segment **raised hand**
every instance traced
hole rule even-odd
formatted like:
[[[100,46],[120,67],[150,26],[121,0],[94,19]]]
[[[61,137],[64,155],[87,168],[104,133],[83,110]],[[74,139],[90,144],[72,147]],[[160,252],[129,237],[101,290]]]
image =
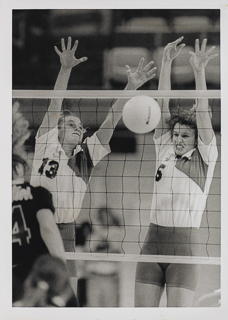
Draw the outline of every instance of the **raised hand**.
[[[77,65],[87,60],[88,59],[87,57],[83,57],[79,59],[78,60],[75,56],[75,52],[77,48],[78,44],[78,40],[76,40],[71,50],[71,37],[68,37],[67,48],[66,48],[64,39],[62,37],[61,42],[62,53],[56,46],[54,48],[57,54],[59,55],[61,64],[63,68],[68,69],[68,68],[72,68]]]
[[[172,42],[167,44],[164,49],[163,57],[163,61],[171,61],[178,56],[180,52],[185,45],[186,44],[182,44],[178,46],[177,46],[183,39],[184,38],[183,36]]]
[[[152,68],[152,66],[154,63],[155,62],[151,61],[144,67],[143,66],[144,62],[144,58],[142,58],[139,63],[137,70],[133,73],[131,72],[131,68],[127,65],[125,66],[126,68],[128,80],[128,85],[134,89],[136,89],[140,87],[145,83],[151,79],[155,77],[155,72],[157,68],[156,67]]]
[[[215,57],[219,55],[217,54],[210,55],[215,48],[215,46],[213,46],[208,50],[206,52],[207,39],[204,39],[202,43],[201,49],[200,51],[199,39],[196,39],[195,42],[195,52],[189,52],[190,56],[191,54],[190,61],[194,71],[199,71],[205,68],[207,64],[211,59],[215,58]]]

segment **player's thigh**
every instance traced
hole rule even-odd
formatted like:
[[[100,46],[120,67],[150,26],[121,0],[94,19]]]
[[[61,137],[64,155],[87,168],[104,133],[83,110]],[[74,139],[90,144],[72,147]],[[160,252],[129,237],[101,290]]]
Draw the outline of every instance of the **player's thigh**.
[[[167,287],[167,307],[191,307],[193,304],[194,297],[195,295],[195,291],[179,287]]]
[[[160,301],[162,293],[164,289],[165,281],[165,275],[164,271],[158,263],[139,262],[137,265],[136,272],[135,295],[135,307],[154,307],[159,306]]]
[[[163,291],[164,291],[164,287],[159,286],[153,284],[136,282],[135,287],[135,307],[159,307],[160,302]]]
[[[192,306],[193,301],[198,281],[199,269],[198,265],[192,264],[173,264],[168,265],[166,272],[167,299],[167,306],[172,307],[188,307]]]
[[[187,289],[194,292],[196,289],[198,281],[199,273],[199,266],[195,264],[182,264],[170,263],[167,268],[166,271],[166,286],[169,287],[174,287]]]

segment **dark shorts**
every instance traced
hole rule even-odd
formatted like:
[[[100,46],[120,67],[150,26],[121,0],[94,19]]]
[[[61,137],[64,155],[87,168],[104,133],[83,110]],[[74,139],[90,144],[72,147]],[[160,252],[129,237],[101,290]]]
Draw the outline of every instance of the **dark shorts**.
[[[71,223],[58,223],[57,225],[61,234],[62,239],[63,241],[65,252],[75,252],[75,223],[73,222]]]
[[[140,254],[160,255],[189,256],[197,256],[198,248],[198,228],[183,228],[175,227],[177,228],[159,226],[151,223]],[[180,287],[195,291],[198,280],[198,265],[194,264],[160,263],[140,262],[137,264],[136,275],[136,282],[152,284],[163,287],[164,285],[172,287]]]

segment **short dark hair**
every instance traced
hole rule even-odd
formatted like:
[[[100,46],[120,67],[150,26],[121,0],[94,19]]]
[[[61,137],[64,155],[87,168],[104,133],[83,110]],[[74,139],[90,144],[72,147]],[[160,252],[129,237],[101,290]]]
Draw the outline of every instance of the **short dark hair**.
[[[177,109],[179,110],[173,112],[170,117],[170,118],[166,120],[166,122],[169,126],[172,133],[173,133],[174,127],[177,123],[182,124],[180,125],[185,125],[195,130],[197,138],[198,132],[196,120],[196,115],[194,107],[189,110],[184,110],[181,108]]]

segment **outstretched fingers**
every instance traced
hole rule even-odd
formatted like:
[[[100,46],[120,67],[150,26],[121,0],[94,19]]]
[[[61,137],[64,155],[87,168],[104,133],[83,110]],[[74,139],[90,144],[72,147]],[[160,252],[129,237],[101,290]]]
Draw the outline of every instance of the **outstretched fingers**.
[[[207,55],[211,54],[211,53],[215,48],[215,46],[213,46],[205,52],[207,53],[205,54],[209,54]]]
[[[218,54],[213,54],[215,55],[208,56],[209,61],[210,60],[218,56]]]
[[[77,48],[78,44],[78,40],[76,40],[73,47],[72,46],[72,51],[75,52]]]
[[[196,53],[200,51],[199,44],[199,39],[196,39],[195,42],[195,51]]]
[[[55,46],[54,45],[54,49],[57,54],[60,55],[61,53],[57,47]]]
[[[129,65],[125,65],[126,71],[127,73],[131,73],[131,67],[130,69]]]
[[[62,37],[61,42],[62,51],[65,51],[66,50],[64,38],[63,39]]]
[[[65,51],[66,51],[65,41],[63,37],[61,40],[61,44],[62,52]],[[70,50],[71,46],[71,37],[68,37],[67,48],[67,50]],[[56,47],[58,46],[54,46],[55,53],[56,52],[59,56],[61,53],[61,51]]]
[[[88,59],[87,57],[83,57],[79,59],[76,60],[78,60],[78,64],[79,63],[89,60]]]
[[[68,37],[67,50],[70,50],[71,48],[71,44],[72,40],[71,42],[71,37]]]
[[[144,67],[143,71],[147,72],[147,71],[151,69],[151,68],[154,63],[154,61],[151,61]]]
[[[185,47],[185,44],[181,44],[178,48],[177,46],[177,53],[179,54],[181,50]]]
[[[206,47],[207,43],[207,39],[203,39],[202,46],[201,47],[201,51],[204,52],[205,52]]]
[[[184,36],[181,36],[181,37],[174,41],[173,44],[177,45],[179,43],[183,40]]]
[[[144,58],[141,58],[138,66],[137,71],[142,70],[144,62]]]
[[[207,56],[209,60],[210,60],[218,56],[218,54],[214,54],[210,55],[212,52],[212,51],[217,47],[213,46],[211,48],[206,51]]]
[[[148,80],[149,80],[155,77],[156,76],[155,72],[157,69],[155,66],[153,69],[149,70],[146,74]]]

